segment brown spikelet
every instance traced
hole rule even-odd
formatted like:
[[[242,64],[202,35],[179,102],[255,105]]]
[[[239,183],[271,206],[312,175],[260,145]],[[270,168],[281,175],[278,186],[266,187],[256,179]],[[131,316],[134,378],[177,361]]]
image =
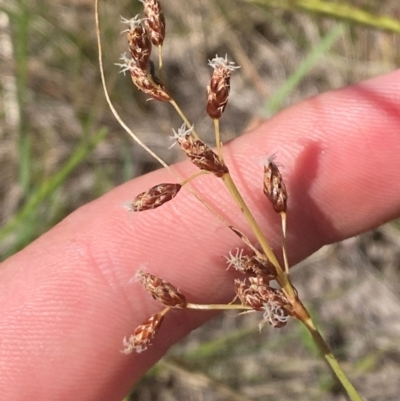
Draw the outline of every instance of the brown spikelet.
[[[132,64],[130,69],[129,69],[133,83],[137,86],[138,89],[149,95],[156,100],[168,102],[171,100],[171,96],[167,93],[164,85],[160,81],[156,82],[153,75],[150,70],[143,70],[135,64]]]
[[[174,132],[174,137],[179,145],[185,152],[189,158],[199,169],[210,172],[218,177],[222,177],[224,174],[228,173],[228,169],[225,163],[219,159],[218,155],[203,142],[199,139],[195,139],[191,134],[192,128],[187,129],[184,123],[181,128]]]
[[[270,201],[276,213],[287,212],[287,192],[286,187],[281,174],[278,167],[274,162],[273,157],[269,157],[267,161],[264,166],[263,189],[264,193]]]
[[[142,20],[137,16],[129,20],[123,18],[122,21],[130,26],[128,29],[124,31],[127,35],[128,44],[130,52],[132,58],[135,62],[138,67],[143,70],[147,70],[149,66],[150,58],[152,47],[150,38],[147,31],[142,24]]]
[[[151,42],[156,46],[160,46],[164,43],[166,25],[164,15],[162,11],[160,2],[157,0],[141,0],[144,6],[144,12],[146,16],[145,23],[150,36]]]
[[[164,183],[155,186],[144,192],[143,192],[136,196],[131,205],[128,206],[128,209],[134,211],[142,211],[154,209],[161,206],[174,198],[182,187],[182,185],[178,183]]]
[[[251,306],[255,310],[261,311],[265,302],[263,295],[267,289],[267,284],[264,284],[264,280],[251,277],[243,280],[235,279],[235,287],[236,293],[239,299],[243,305]]]
[[[284,308],[289,307],[290,304],[283,292],[280,290],[269,286],[269,281],[262,277],[249,277],[243,280],[236,279],[235,284],[236,292],[238,297],[244,305],[250,306],[256,310],[264,310],[266,304],[273,302]]]
[[[251,276],[257,276],[262,277],[265,282],[269,283],[269,281],[274,280],[277,276],[276,270],[274,266],[266,259],[268,258],[261,259],[254,255],[243,255],[243,249],[238,249],[236,254],[230,252],[229,257],[225,258],[227,259],[228,268],[232,267],[241,272],[242,273],[247,274]]]
[[[144,70],[132,59],[127,58],[125,54],[120,58],[123,62],[117,65],[121,67],[121,72],[126,73],[124,72],[129,71],[133,82],[137,88],[150,96],[154,99],[161,101],[171,101],[171,96],[167,92],[164,85],[155,77],[154,72],[154,67],[150,59],[148,68]]]
[[[153,275],[146,272],[140,270],[136,275],[138,279],[142,284],[146,290],[150,293],[153,298],[164,305],[168,307],[175,308],[186,308],[187,302],[185,296],[174,286],[168,282]]]
[[[209,65],[214,69],[213,75],[207,88],[207,105],[206,109],[209,116],[214,119],[219,119],[224,111],[228,101],[230,90],[230,82],[231,72],[238,67],[233,65],[233,63],[228,61],[226,57],[224,58],[216,56],[215,58],[209,61]]]
[[[128,354],[132,353],[134,350],[139,353],[147,349],[148,346],[150,345],[164,318],[164,314],[158,313],[149,318],[136,328],[133,334],[128,340],[125,337],[123,341],[124,348],[123,353]]]

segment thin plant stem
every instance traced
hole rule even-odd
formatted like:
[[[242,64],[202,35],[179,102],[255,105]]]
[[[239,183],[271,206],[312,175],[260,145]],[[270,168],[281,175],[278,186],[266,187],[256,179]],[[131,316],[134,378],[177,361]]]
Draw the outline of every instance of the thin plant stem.
[[[207,171],[203,171],[203,170],[195,174],[194,174],[187,178],[181,181],[180,183],[183,187],[185,185],[194,179],[202,175],[206,175],[211,174]]]
[[[169,307],[167,307],[163,309],[160,313],[160,315],[165,316],[167,312],[172,308]]]
[[[218,156],[221,162],[223,162],[222,146],[221,139],[219,123],[219,119],[215,118],[214,120],[213,118],[215,134],[215,139],[217,151]]]
[[[162,45],[159,45],[158,48],[158,53],[159,61],[158,66],[160,77],[161,78],[163,64],[162,51],[162,47],[163,49]]]
[[[286,235],[287,229],[286,231],[287,223],[287,214],[286,212],[282,212],[280,213],[282,224],[282,232],[283,236],[282,247],[282,251],[284,262],[285,271],[287,275],[289,274],[289,270],[290,266],[288,260],[286,244]]]
[[[341,383],[345,389],[351,401],[363,401],[355,388],[349,380],[344,372],[340,366],[337,360],[330,350],[328,346],[318,330],[317,330],[312,321],[310,317],[308,319],[302,322],[309,332],[314,340],[320,351],[323,355],[326,361],[333,371],[335,375]]]
[[[253,308],[251,307],[239,304],[200,304],[188,303],[185,307],[190,309],[209,310],[252,310]]]
[[[171,99],[169,103],[173,106],[183,121],[187,126],[188,128],[192,128],[192,130],[191,132],[195,139],[199,139],[199,137],[195,130],[194,130],[193,126],[187,118],[183,111],[175,101],[176,100]]]

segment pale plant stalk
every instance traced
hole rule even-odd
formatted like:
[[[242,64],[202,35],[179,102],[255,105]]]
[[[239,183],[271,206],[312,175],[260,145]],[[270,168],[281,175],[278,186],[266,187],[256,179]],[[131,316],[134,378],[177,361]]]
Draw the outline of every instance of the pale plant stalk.
[[[206,310],[253,310],[253,308],[251,307],[240,304],[198,304],[188,303],[186,307],[191,309]]]
[[[286,241],[287,218],[287,213],[285,212],[280,212],[281,219],[282,225],[282,233],[283,237],[282,242],[282,251],[284,262],[285,274],[289,275],[290,264],[289,264],[287,252]]]
[[[217,153],[222,163],[223,161],[223,157],[222,146],[220,129],[219,124],[219,119],[214,118],[213,120],[215,133],[215,139],[217,151]]]
[[[226,173],[221,177],[223,182],[231,195],[241,210],[256,238],[267,258],[274,266],[277,273],[277,280],[292,306],[294,311],[294,316],[298,318],[306,327],[327,362],[347,392],[352,401],[363,401],[343,371],[318,330],[316,328],[308,312],[297,296],[297,292],[291,283],[288,272],[288,263],[286,253],[286,248],[284,243],[284,253],[285,269],[282,268],[260,227],[247,205],[234,182],[230,174]],[[164,161],[141,141],[139,139],[122,120],[116,111],[110,99],[106,85],[102,60],[102,51],[100,35],[100,30],[98,6],[100,0],[95,0],[95,9],[96,29],[98,44],[100,71],[103,88],[107,102],[116,119],[119,123],[132,138],[156,160],[164,167],[171,172],[181,181],[180,177],[175,173],[171,169]],[[186,306],[191,309],[220,310],[250,310],[254,308],[238,304],[231,304],[223,305],[219,304],[211,305],[192,304],[190,303]],[[214,124],[216,135],[216,141],[219,157],[223,159],[219,128],[219,123],[214,120]],[[192,126],[180,108],[173,99],[169,102],[172,104],[188,127]],[[222,221],[230,228],[233,228],[197,194],[194,195]],[[284,240],[286,237],[286,216],[281,216],[283,226]],[[160,313],[164,315],[171,309],[167,307]],[[194,175],[188,179],[183,181],[184,183],[194,178]],[[196,132],[192,132],[195,138],[199,138]],[[161,65],[161,48],[159,54]]]
[[[291,283],[289,274],[284,271],[281,266],[259,226],[236,186],[230,174],[228,173],[221,177],[225,185],[240,208],[254,234],[267,257],[277,270],[277,280],[293,306],[296,313],[296,317],[301,321],[310,333],[320,351],[338,379],[342,384],[352,401],[363,401],[357,391],[341,368],[337,360],[329,348],[319,331],[315,326],[309,313],[297,296],[297,292]],[[285,265],[289,269],[286,252],[286,247],[284,246],[285,251],[284,254]]]
[[[159,58],[158,56],[159,61],[158,68],[160,75],[162,74],[163,60],[162,55],[162,51],[163,47],[162,45],[158,45],[158,54]]]
[[[191,132],[193,136],[195,139],[199,139],[199,137],[195,130],[193,126],[187,118],[183,111],[182,110],[176,102],[172,99],[169,103],[174,107],[178,114],[181,118],[188,128],[191,128]]]

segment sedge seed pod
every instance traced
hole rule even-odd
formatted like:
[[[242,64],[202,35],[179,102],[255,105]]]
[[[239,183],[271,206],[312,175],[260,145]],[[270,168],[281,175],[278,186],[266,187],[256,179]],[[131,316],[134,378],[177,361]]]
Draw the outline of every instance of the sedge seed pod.
[[[135,351],[139,353],[146,350],[151,343],[155,335],[159,329],[164,318],[164,313],[156,313],[141,324],[137,327],[132,335],[128,339],[124,338],[123,341],[124,350],[122,352],[125,354],[129,354]]]
[[[182,185],[178,183],[163,183],[153,187],[148,190],[138,194],[129,206],[129,210],[138,212],[157,208],[163,205],[173,199],[181,189]]]
[[[274,156],[268,158],[264,166],[263,185],[263,191],[271,203],[275,212],[279,213],[287,211],[287,193],[286,186],[284,182],[281,174],[278,167],[274,161]]]
[[[157,0],[140,0],[143,4],[144,8],[144,12],[146,16],[145,20],[145,24],[147,29],[149,33],[150,39],[154,46],[162,46],[165,39],[166,29],[165,17],[162,11],[160,2]]]
[[[147,31],[142,24],[143,19],[140,19],[138,15],[133,18],[128,20],[129,19],[122,18],[122,22],[129,25],[129,28],[125,30],[127,37],[129,50],[132,58],[135,62],[137,66],[143,70],[147,70],[149,66],[152,47],[150,38]]]
[[[142,270],[139,270],[136,275],[136,277],[142,284],[148,293],[156,300],[164,305],[168,307],[175,308],[186,308],[187,302],[185,296],[177,288],[167,281],[157,277],[153,275]]]
[[[220,178],[224,175],[228,173],[228,168],[226,165],[211,148],[200,139],[195,139],[192,134],[193,127],[187,128],[185,123],[177,131],[173,130],[174,136],[171,138],[176,140],[176,142],[186,154],[193,164],[197,166],[201,170],[209,172]]]
[[[207,105],[206,109],[209,116],[214,119],[218,119],[222,116],[228,101],[230,90],[230,80],[232,71],[241,67],[233,65],[234,63],[228,61],[227,56],[225,58],[217,56],[208,62],[209,65],[214,69],[209,85],[207,87]]]
[[[171,96],[167,92],[165,86],[154,76],[152,76],[153,66],[150,61],[147,69],[143,70],[135,61],[133,58],[129,59],[124,53],[121,57],[122,63],[115,64],[121,68],[121,72],[124,73],[128,71],[130,73],[132,81],[138,89],[150,96],[152,98],[159,101],[167,102],[171,101]]]

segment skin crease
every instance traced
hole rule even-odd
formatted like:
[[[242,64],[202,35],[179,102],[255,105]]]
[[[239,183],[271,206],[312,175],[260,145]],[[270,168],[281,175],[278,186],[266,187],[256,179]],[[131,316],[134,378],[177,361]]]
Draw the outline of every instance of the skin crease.
[[[180,287],[192,302],[227,302],[233,298],[233,272],[227,271],[223,256],[241,244],[238,238],[186,191],[181,191],[173,201],[156,210],[132,214],[121,206],[137,194],[159,183],[177,181],[169,172],[161,170],[126,183],[78,210],[29,246],[3,263],[0,272],[0,393],[9,401],[26,399],[51,400],[120,400],[136,380],[165,353],[169,347],[211,316],[208,312],[174,311],[168,314],[153,344],[146,352],[127,356],[121,353],[123,337],[130,335],[137,325],[161,308],[132,278],[140,266]],[[400,215],[400,70],[360,84],[314,97],[283,112],[253,131],[224,146],[225,158],[233,176],[269,239],[271,246],[279,251],[280,237],[280,220],[262,194],[262,164],[267,156],[275,153],[289,192],[288,237],[289,260],[293,265],[325,244],[340,240],[377,226]],[[217,179],[208,176],[193,180],[193,186],[222,214],[253,239],[236,207]],[[184,161],[173,168],[183,176],[188,176],[197,169]]]

